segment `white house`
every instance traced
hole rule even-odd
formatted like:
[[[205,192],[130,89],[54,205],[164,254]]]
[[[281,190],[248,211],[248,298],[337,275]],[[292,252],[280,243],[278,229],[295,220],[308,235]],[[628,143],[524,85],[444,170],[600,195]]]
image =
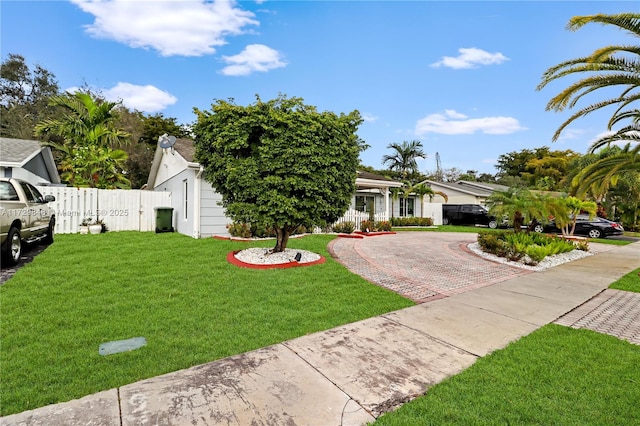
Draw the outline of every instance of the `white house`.
[[[428,180],[421,182],[429,186],[435,191],[439,191],[445,193],[448,197],[447,204],[479,204],[484,205],[488,197],[496,191],[504,191],[509,190],[507,186],[496,184],[480,182],[461,181],[444,183]],[[434,198],[434,202],[442,203],[445,201],[438,195]]]
[[[60,184],[60,178],[50,148],[41,146],[40,142],[35,140],[30,140],[7,138],[0,138],[0,176],[10,178],[15,178],[24,180],[34,185],[43,185]]]
[[[192,139],[177,139],[171,148],[157,146],[148,181],[144,189],[159,191],[168,191],[172,193],[171,202],[173,210],[173,225],[177,232],[197,238],[209,237],[215,235],[229,236],[226,226],[233,221],[225,215],[224,209],[218,204],[223,198],[203,178],[203,168],[194,159],[195,148]],[[402,186],[401,183],[367,172],[359,172],[356,181],[357,190],[352,199],[351,207],[345,216],[345,220],[351,220],[359,224],[360,220],[368,218],[369,209],[373,208],[376,220],[387,220],[391,217],[389,188]]]

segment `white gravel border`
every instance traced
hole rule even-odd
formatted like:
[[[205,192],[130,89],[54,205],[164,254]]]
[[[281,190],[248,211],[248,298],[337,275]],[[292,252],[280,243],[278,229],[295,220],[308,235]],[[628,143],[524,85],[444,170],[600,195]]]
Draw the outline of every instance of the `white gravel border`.
[[[271,248],[250,248],[239,251],[235,254],[235,258],[247,264],[262,265],[272,265],[296,262],[295,257],[299,252],[301,256],[299,263],[301,264],[313,262],[318,260],[322,257],[316,253],[304,250],[292,249],[287,248],[284,252],[276,253],[271,253]]]
[[[503,257],[499,257],[481,250],[478,243],[474,242],[467,246],[469,250],[481,257],[500,263],[505,264],[519,268],[535,271],[542,271],[546,269],[579,259],[593,255],[593,253],[576,249],[570,252],[549,256],[546,257],[535,266],[526,265],[524,262],[527,260],[527,256],[518,262],[511,261]]]

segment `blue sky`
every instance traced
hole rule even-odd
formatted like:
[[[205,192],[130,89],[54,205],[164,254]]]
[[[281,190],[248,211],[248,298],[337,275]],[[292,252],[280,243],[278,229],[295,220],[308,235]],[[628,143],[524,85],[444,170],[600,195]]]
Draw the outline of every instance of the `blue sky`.
[[[558,63],[588,54],[604,45],[634,43],[630,36],[615,29],[593,24],[571,33],[565,26],[572,16],[640,11],[638,1],[242,1],[71,0],[43,1],[3,0],[0,6],[2,61],[11,53],[23,55],[30,65],[39,64],[54,73],[62,90],[87,85],[113,100],[122,100],[126,106],[148,113],[161,113],[185,125],[194,121],[193,108],[209,109],[214,100],[233,98],[241,106],[254,102],[256,93],[265,101],[281,93],[303,98],[305,103],[338,113],[358,109],[365,119],[358,133],[371,147],[360,156],[363,163],[379,169],[389,143],[420,139],[429,158],[418,163],[422,172],[434,171],[436,151],[440,155],[442,167],[495,173],[495,160],[503,153],[547,145],[558,150],[572,149],[583,154],[596,137],[604,133],[610,110],[578,121],[564,132],[558,143],[550,140],[556,128],[571,114],[544,111],[548,100],[569,84],[569,80],[553,83],[540,92],[535,91],[544,70]],[[602,99],[601,93],[584,99],[590,104]]]

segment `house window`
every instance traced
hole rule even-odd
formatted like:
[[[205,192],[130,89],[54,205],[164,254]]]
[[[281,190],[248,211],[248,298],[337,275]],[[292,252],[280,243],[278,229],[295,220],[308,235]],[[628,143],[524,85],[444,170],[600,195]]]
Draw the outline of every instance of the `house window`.
[[[375,198],[372,196],[356,196],[355,199],[356,203],[355,204],[355,210],[362,212],[368,213],[374,211],[375,207]]]
[[[400,198],[400,217],[413,217],[414,215],[414,205],[415,199],[413,198]]]
[[[183,181],[183,214],[184,220],[188,220],[188,180],[186,179],[184,180]]]

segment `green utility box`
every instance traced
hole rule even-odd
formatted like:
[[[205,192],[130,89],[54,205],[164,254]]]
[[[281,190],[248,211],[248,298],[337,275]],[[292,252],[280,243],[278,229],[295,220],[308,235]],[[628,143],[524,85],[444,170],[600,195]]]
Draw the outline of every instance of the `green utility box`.
[[[167,232],[174,232],[174,229],[172,225],[173,213],[173,207],[155,207],[156,219],[156,225],[155,229],[156,233]]]

